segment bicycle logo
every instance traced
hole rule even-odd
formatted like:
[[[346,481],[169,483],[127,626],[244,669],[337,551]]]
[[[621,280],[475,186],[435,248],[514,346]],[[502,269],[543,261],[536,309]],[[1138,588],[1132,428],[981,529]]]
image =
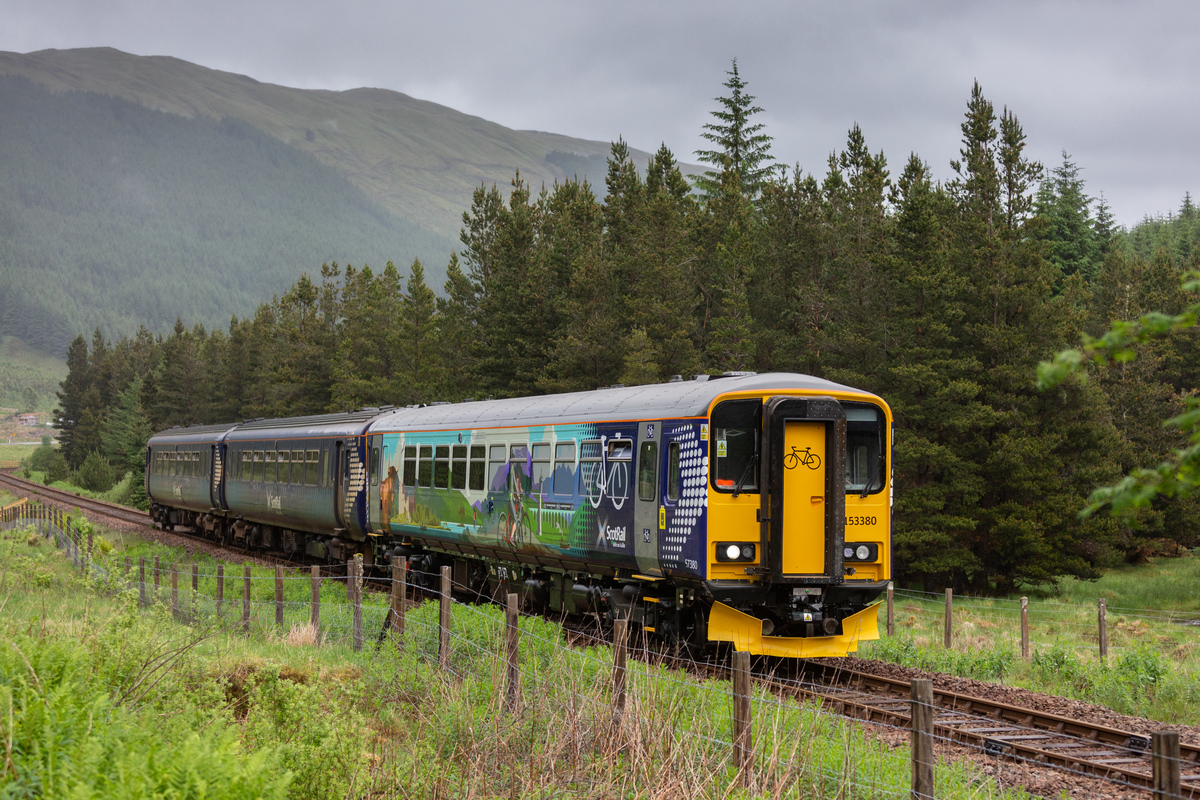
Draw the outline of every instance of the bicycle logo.
[[[796,446],[792,446],[792,452],[787,455],[784,460],[785,469],[791,470],[799,465],[803,465],[813,470],[819,469],[821,463],[821,458],[816,454],[811,452],[811,447],[807,447],[802,451]]]
[[[629,462],[621,460],[609,462],[606,457],[605,446],[608,437],[601,437],[601,460],[597,462],[590,462],[590,468],[581,463],[581,469],[587,468],[590,473],[586,480],[587,491],[586,496],[593,508],[599,508],[603,498],[607,494],[615,509],[620,510],[628,496],[629,478]]]

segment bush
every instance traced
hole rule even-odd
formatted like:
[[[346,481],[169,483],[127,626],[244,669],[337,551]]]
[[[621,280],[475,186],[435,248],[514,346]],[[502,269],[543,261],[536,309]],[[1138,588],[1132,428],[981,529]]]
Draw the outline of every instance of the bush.
[[[45,475],[44,484],[49,485],[54,482],[67,480],[71,474],[70,468],[65,458],[60,451],[54,450],[44,471]]]
[[[42,445],[33,451],[25,460],[27,469],[45,473],[54,457],[59,452],[44,440]]]
[[[87,457],[79,469],[78,478],[78,485],[87,490],[95,492],[104,492],[111,488],[114,482],[113,470],[107,460],[97,452],[93,451]]]

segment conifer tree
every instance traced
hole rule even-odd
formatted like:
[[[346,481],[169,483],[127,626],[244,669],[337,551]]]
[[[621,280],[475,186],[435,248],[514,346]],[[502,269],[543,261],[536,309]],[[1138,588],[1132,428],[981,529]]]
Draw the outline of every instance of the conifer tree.
[[[747,197],[755,198],[770,175],[776,168],[770,156],[772,137],[764,133],[765,124],[751,121],[754,115],[763,113],[763,109],[753,104],[756,97],[745,92],[747,85],[739,76],[736,57],[723,86],[730,91],[728,95],[714,98],[721,106],[710,113],[717,121],[704,124],[701,137],[714,145],[714,149],[695,151],[700,162],[717,167],[716,173],[689,176],[707,198],[718,194],[722,185],[722,172],[737,172],[741,188]]]

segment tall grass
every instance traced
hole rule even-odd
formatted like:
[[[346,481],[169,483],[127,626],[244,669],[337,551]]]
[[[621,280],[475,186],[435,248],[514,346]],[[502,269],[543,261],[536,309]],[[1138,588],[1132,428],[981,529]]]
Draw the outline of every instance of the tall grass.
[[[241,781],[233,787],[211,777],[207,797],[235,797],[240,787],[268,796],[328,798],[354,797],[882,797],[907,795],[910,777],[908,748],[890,748],[854,724],[811,708],[757,694],[754,706],[756,761],[744,790],[731,762],[730,687],[643,662],[631,662],[627,712],[617,720],[611,710],[611,651],[606,645],[580,650],[564,646],[562,629],[540,619],[521,618],[521,701],[515,712],[504,704],[503,614],[492,607],[454,605],[448,669],[438,667],[436,604],[409,609],[405,638],[355,652],[331,629],[320,642],[298,622],[277,630],[271,620],[244,637],[237,625],[198,615],[182,625],[161,604],[139,610],[136,590],[74,573],[40,536],[21,530],[0,538],[0,597],[9,596],[0,627],[37,666],[40,690],[11,652],[0,660],[4,686],[22,682],[16,734],[24,753],[46,727],[35,706],[69,685],[72,705],[62,705],[64,740],[45,739],[43,751],[93,766],[52,775],[53,757],[21,763],[67,793],[123,796],[108,789],[132,766],[157,780],[208,780],[216,767]],[[938,794],[943,797],[1008,797],[968,764],[944,763],[938,767]],[[122,544],[134,554],[164,552],[107,534],[117,544],[113,563],[123,566]],[[340,597],[331,587],[324,620]],[[0,795],[13,785],[8,773],[0,778]]]

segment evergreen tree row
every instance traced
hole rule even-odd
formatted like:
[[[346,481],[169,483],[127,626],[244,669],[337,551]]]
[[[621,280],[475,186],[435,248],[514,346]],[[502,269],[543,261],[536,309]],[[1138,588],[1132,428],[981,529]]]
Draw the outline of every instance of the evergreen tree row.
[[[1160,339],[1119,370],[1040,394],[1034,384],[1037,363],[1121,318],[1188,305],[1178,277],[1198,256],[1172,243],[1147,258],[1131,236],[1115,230],[1103,202],[1095,210],[1070,157],[1048,175],[1025,154],[1025,134],[1012,111],[997,112],[976,84],[968,102],[952,181],[934,183],[928,165],[913,154],[896,178],[856,125],[821,177],[771,164],[769,145],[735,65],[701,159],[714,166],[694,190],[665,145],[640,172],[622,141],[613,144],[602,197],[583,180],[533,190],[517,174],[507,195],[495,186],[479,186],[463,219],[461,250],[450,258],[441,297],[430,291],[418,260],[406,271],[328,264],[223,331],[177,323],[171,335],[73,342],[61,396],[63,454],[76,466],[93,450],[136,468],[147,432],[172,425],[327,412],[369,406],[514,396],[648,383],[725,370],[794,371],[821,376],[881,394],[896,412],[895,568],[900,579],[1000,592],[1069,575],[1093,577],[1100,566],[1144,554],[1156,538],[1196,543],[1186,518],[1198,509],[1176,502],[1146,509],[1132,522],[1104,516],[1077,518],[1091,490],[1133,467],[1156,463],[1181,441],[1160,425],[1200,383],[1196,332]]]

